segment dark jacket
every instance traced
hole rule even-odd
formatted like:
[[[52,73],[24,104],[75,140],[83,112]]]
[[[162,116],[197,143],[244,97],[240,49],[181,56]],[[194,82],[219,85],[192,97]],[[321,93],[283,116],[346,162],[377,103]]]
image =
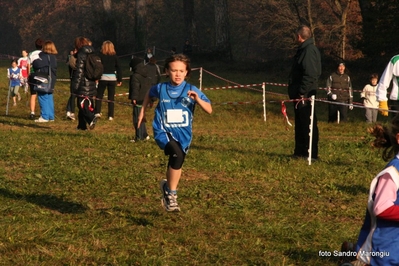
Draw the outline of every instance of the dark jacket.
[[[331,100],[331,98],[332,94],[336,94],[337,98],[336,97],[336,101],[341,102],[347,102],[352,103],[353,98],[353,94],[351,81],[350,77],[346,73],[342,74],[341,74],[337,72],[333,72],[327,80],[327,89],[328,87],[327,95],[330,100]]]
[[[102,61],[102,62],[104,69],[103,74],[116,74],[117,80],[117,82],[122,82],[122,72],[119,60],[117,56],[118,55],[105,55],[101,53],[99,55]]]
[[[56,77],[57,67],[57,61],[55,55],[42,52],[40,53],[39,54],[39,58],[33,61],[32,65],[35,71],[35,72],[46,73],[48,74],[49,70],[48,68],[50,64],[51,66],[51,88],[55,88]],[[50,58],[50,63],[49,61]]]
[[[147,67],[148,76],[150,79],[151,86],[155,85],[159,83],[160,83],[161,76],[159,67],[158,66],[158,65],[151,63],[149,63],[146,65]]]
[[[151,85],[150,80],[148,77],[147,70],[147,66],[142,62],[140,62],[140,63],[132,67],[133,74],[130,76],[129,93],[129,99],[132,100],[136,100],[136,104],[137,104],[141,105],[143,102],[146,94],[149,89],[150,89]]]
[[[77,56],[76,63],[76,69],[77,70],[73,71],[71,83],[71,92],[74,92],[75,94],[92,97],[97,95],[97,90],[95,81],[92,81],[85,78],[84,68],[87,57],[87,55],[94,52],[94,48],[91,46],[82,46],[77,53],[76,58]]]
[[[296,53],[289,78],[288,89],[288,94],[291,99],[297,99],[301,97],[307,98],[311,96],[316,94],[318,86],[318,80],[321,74],[321,59],[320,52],[314,44],[313,39],[308,39],[300,45]]]

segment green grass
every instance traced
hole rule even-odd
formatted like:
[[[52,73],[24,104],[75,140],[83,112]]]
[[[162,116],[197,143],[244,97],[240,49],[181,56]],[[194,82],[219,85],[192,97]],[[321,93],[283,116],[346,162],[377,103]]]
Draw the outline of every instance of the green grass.
[[[0,103],[4,111],[0,111],[0,156],[0,215],[0,265],[337,265],[339,257],[319,257],[319,251],[337,251],[344,240],[355,241],[365,213],[369,183],[374,176],[384,165],[377,151],[371,150],[361,108],[350,112],[351,122],[339,125],[326,123],[327,106],[318,102],[320,138],[320,160],[309,166],[305,160],[290,159],[294,144],[294,130],[286,130],[279,103],[286,97],[268,95],[267,122],[263,122],[263,109],[261,104],[243,105],[223,105],[228,101],[262,101],[262,93],[245,89],[205,91],[212,101],[214,113],[210,116],[198,109],[195,115],[193,143],[184,165],[179,190],[179,201],[182,213],[166,213],[160,206],[159,180],[164,177],[167,159],[153,141],[136,143],[128,142],[133,135],[131,120],[131,107],[124,104],[116,104],[114,121],[100,120],[95,130],[86,132],[75,131],[77,123],[65,120],[65,106],[68,96],[68,82],[57,82],[55,96],[56,122],[47,124],[36,124],[27,118],[29,111],[24,98],[17,107],[10,107],[9,115],[5,116],[7,85],[5,78],[0,76]],[[269,81],[259,73],[242,75],[231,71],[216,74],[242,84]],[[204,75],[204,86],[225,86],[227,82],[215,81]],[[60,65],[58,78],[67,77],[66,70]],[[292,104],[287,104],[289,118],[293,122]],[[117,98],[118,103],[127,103],[127,96]],[[126,80],[118,92],[127,92]],[[286,88],[271,88],[284,94]],[[147,115],[150,122],[154,113],[151,109]],[[197,81],[194,74],[191,80],[195,85]],[[4,63],[0,73],[6,73]]]

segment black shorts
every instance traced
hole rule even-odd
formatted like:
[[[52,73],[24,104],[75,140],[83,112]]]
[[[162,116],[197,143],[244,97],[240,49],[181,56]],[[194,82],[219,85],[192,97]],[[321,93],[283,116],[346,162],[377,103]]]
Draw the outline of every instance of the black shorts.
[[[165,155],[168,155],[169,157],[168,168],[169,166],[172,168],[176,170],[181,169],[186,155],[182,149],[180,143],[179,143],[173,139],[166,144],[164,151]]]
[[[30,90],[30,94],[32,95],[36,95],[37,93],[34,89],[34,81],[32,81],[32,77],[33,76],[29,75],[28,80]]]

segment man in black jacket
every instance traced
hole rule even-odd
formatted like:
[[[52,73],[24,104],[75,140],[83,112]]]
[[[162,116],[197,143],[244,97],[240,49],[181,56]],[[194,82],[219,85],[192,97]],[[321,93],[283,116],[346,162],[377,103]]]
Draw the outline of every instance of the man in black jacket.
[[[320,53],[314,44],[310,28],[302,25],[296,30],[296,35],[299,46],[294,59],[289,79],[288,88],[288,92],[290,99],[303,99],[294,102],[295,112],[295,144],[294,157],[309,157],[309,130],[311,111],[311,105],[308,99],[312,96],[315,95],[318,87],[318,80],[321,73],[321,58]],[[311,156],[313,160],[318,158],[318,143],[319,135],[316,115],[313,116],[313,132]]]

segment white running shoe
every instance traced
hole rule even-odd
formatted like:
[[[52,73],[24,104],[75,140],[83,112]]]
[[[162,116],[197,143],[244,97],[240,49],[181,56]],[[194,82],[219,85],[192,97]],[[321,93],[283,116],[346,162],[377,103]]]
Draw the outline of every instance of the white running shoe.
[[[164,207],[166,211],[171,212],[180,212],[180,208],[177,202],[177,195],[175,194],[168,193],[166,189],[167,181],[168,180],[164,179],[160,181],[160,188],[162,193],[162,197],[161,202],[162,206]]]

